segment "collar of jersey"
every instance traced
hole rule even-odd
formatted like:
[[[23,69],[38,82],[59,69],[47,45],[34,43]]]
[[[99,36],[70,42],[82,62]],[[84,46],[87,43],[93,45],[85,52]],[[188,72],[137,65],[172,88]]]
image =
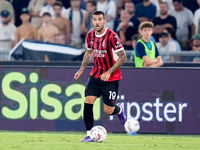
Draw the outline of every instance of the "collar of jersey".
[[[97,35],[96,32],[95,30],[95,35],[96,37],[100,37],[104,36],[107,30],[107,27],[104,32],[105,33],[100,34],[102,35]]]

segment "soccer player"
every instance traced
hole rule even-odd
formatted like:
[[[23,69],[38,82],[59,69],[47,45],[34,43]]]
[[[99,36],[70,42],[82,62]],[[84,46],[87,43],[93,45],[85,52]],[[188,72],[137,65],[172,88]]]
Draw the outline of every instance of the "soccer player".
[[[142,36],[142,38],[137,41],[136,48],[134,54],[135,63],[135,67],[139,68],[146,67],[158,67],[163,65],[163,63],[162,59],[154,42],[149,40],[153,32],[154,23],[148,21],[144,21],[139,25],[140,33]]]
[[[84,121],[87,131],[87,136],[80,142],[92,142],[90,138],[90,131],[93,126],[94,121],[93,114],[93,105],[96,99],[102,95],[104,104],[104,112],[110,115],[114,115],[118,114],[121,123],[124,124],[126,119],[124,111],[121,105],[116,103],[117,94],[118,92],[119,80],[122,79],[121,73],[119,68],[127,59],[126,54],[119,38],[115,32],[105,27],[106,21],[104,12],[100,11],[94,11],[92,21],[95,29],[87,33],[86,38],[87,46],[87,50],[84,56],[81,67],[76,73],[74,77],[76,80],[80,77],[87,65],[91,62],[94,56],[94,66],[90,74],[89,80],[86,87],[85,94],[84,108],[83,115]]]

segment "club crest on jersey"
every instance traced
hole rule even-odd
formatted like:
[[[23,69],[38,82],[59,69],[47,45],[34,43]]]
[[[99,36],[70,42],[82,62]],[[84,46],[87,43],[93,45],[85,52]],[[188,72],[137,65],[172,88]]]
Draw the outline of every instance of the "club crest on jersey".
[[[105,46],[105,40],[103,40],[102,45],[103,46]]]

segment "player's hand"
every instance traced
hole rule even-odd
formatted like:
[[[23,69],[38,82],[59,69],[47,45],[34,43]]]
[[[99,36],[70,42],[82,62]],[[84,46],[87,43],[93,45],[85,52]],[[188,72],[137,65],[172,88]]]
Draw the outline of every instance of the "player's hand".
[[[83,72],[82,70],[79,70],[75,73],[74,77],[75,81],[76,79],[77,81]]]
[[[108,72],[107,72],[103,73],[103,74],[99,76],[102,81],[108,81],[109,78],[111,74]]]

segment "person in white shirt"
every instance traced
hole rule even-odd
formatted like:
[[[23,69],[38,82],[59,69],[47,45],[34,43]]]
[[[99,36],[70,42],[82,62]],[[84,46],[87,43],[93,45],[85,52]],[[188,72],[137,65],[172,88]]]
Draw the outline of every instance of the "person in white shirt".
[[[156,45],[160,53],[162,54],[162,52],[165,53],[172,52],[176,52],[177,50],[176,51],[176,47],[175,43],[169,42],[169,39],[168,34],[163,32],[163,34],[162,32],[159,36],[159,42],[156,43]],[[163,61],[166,62],[174,62],[174,58],[173,57],[169,58],[171,57],[167,55],[166,56],[162,56]]]
[[[172,16],[174,16],[176,18],[177,24],[176,36],[179,43],[180,43],[182,50],[188,50],[189,48],[189,40],[191,40],[192,36],[193,36],[195,31],[195,27],[193,23],[193,14],[190,10],[183,6],[182,0],[173,0],[173,4],[175,9],[176,10],[172,12]],[[189,29],[190,27],[190,31]]]
[[[169,40],[169,42],[175,43],[176,45],[176,51],[180,52],[181,50],[180,44],[171,36],[174,34],[174,29],[170,27],[167,27],[163,29],[163,32],[168,34]]]
[[[16,26],[11,23],[10,24],[11,17],[10,19],[10,14],[7,10],[3,10],[1,13],[1,18],[2,24],[0,26],[0,50],[4,51],[8,51],[9,52],[12,48],[14,44],[16,28]],[[7,60],[7,54],[1,54],[0,56],[0,60]]]
[[[200,18],[200,8],[196,10],[194,14],[194,21],[195,29],[195,33],[198,33],[199,22]],[[197,2],[199,5],[200,7],[200,0],[197,0]]]
[[[114,23],[116,16],[116,12],[117,10],[115,2],[111,0],[99,0],[97,4],[97,10],[100,10],[104,12],[107,20],[106,27],[112,30],[114,30]]]
[[[44,5],[45,4],[45,0],[32,0],[29,2],[28,9],[31,16],[31,24],[38,28],[40,24],[41,20],[40,15],[39,17],[40,11]]]
[[[72,0],[70,1],[71,7],[67,9],[66,9],[64,17],[65,17],[70,20],[72,32],[71,33],[71,45],[72,47],[81,48],[83,47],[83,41],[81,37],[81,26],[83,19],[83,17],[86,12],[86,10],[80,8],[80,4],[81,4],[80,0]]]
[[[45,12],[49,12],[50,13],[52,18],[55,18],[55,14],[53,8],[53,6],[57,0],[46,0],[47,5],[46,5],[43,7],[42,8],[39,15],[41,18]],[[61,14],[64,18],[65,13],[65,9],[63,6]]]

